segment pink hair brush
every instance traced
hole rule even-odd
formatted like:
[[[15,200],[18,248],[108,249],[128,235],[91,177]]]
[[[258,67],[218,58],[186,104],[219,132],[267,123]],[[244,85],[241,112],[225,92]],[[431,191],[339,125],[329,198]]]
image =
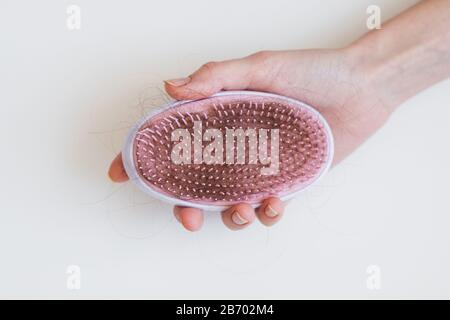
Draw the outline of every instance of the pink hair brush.
[[[313,108],[297,100],[273,94],[249,91],[228,91],[219,93],[204,99],[189,101],[176,101],[155,112],[148,115],[136,124],[129,134],[122,152],[124,166],[129,177],[140,189],[154,197],[175,205],[187,206],[213,211],[222,210],[236,203],[245,202],[257,207],[268,196],[276,196],[283,200],[291,198],[321,178],[331,165],[334,150],[332,133],[325,119]]]

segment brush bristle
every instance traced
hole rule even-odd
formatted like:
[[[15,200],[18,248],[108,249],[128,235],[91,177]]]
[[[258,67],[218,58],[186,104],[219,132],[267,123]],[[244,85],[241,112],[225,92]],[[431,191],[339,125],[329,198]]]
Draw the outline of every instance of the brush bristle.
[[[165,110],[145,122],[136,133],[133,147],[134,163],[139,176],[149,187],[168,196],[201,204],[210,204],[227,205],[239,202],[257,203],[268,196],[281,194],[303,188],[318,176],[328,159],[328,146],[327,135],[323,124],[314,113],[307,109],[273,98],[223,96],[190,102]],[[262,129],[279,129],[279,171],[272,175],[262,175],[261,169],[268,166],[258,163],[232,164],[174,164],[171,158],[171,153],[174,143],[171,139],[171,133],[177,129],[188,129],[193,137],[194,121],[202,121],[202,133],[207,129],[219,129],[225,138],[226,129]],[[248,161],[250,148],[255,147],[247,144],[245,156]],[[205,147],[211,142],[203,141],[201,147]]]

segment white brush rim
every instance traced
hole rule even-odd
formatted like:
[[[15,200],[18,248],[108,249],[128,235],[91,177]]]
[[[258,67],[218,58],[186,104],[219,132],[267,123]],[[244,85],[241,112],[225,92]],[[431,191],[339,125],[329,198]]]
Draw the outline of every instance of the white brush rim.
[[[129,133],[122,151],[122,158],[125,170],[130,180],[144,192],[159,200],[173,205],[191,207],[214,212],[221,211],[230,207],[223,205],[201,204],[183,200],[163,194],[153,189],[142,180],[137,171],[134,164],[134,142],[136,134],[141,126],[150,118],[166,110],[196,100],[183,100],[171,102],[157,110],[152,111],[135,124]],[[315,115],[323,125],[326,133],[328,149],[327,152],[327,160],[317,177],[303,188],[295,191],[290,192],[278,197],[283,201],[289,200],[300,193],[306,190],[321,179],[329,169],[332,163],[334,152],[334,141],[331,129],[323,116],[316,110],[312,107],[300,101],[287,97],[271,93],[252,91],[222,91],[207,98],[231,95],[253,95],[261,97],[270,97],[280,99],[285,101],[291,105],[296,105],[306,109]],[[253,203],[252,206],[256,207],[262,203]]]

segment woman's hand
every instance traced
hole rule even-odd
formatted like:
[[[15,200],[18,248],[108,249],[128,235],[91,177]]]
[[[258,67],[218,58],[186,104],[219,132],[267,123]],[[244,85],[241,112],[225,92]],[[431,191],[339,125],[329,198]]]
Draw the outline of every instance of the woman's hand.
[[[240,59],[207,63],[189,77],[166,81],[166,90],[174,99],[194,99],[209,96],[221,90],[251,90],[271,92],[291,97],[307,103],[316,108],[326,118],[332,129],[335,141],[335,164],[354,150],[384,123],[394,109],[404,101],[426,88],[448,77],[450,73],[450,3],[446,0],[428,0],[419,3],[385,24],[382,29],[370,32],[345,49],[329,50],[302,50],[270,52],[262,52]],[[265,199],[262,206],[254,210],[247,204],[236,205],[222,213],[223,220],[226,226],[233,230],[243,229],[252,223],[256,217],[265,225],[269,226],[279,221],[283,214],[283,205],[278,198]],[[192,231],[200,229],[203,221],[203,214],[199,209],[175,207],[174,211],[175,215],[185,228]],[[109,174],[112,180],[119,182],[127,180],[120,155],[111,164]]]
[[[165,81],[166,92],[177,100],[207,97],[222,90],[251,90],[271,92],[292,97],[312,105],[319,110],[329,122],[335,137],[335,164],[354,149],[385,121],[389,113],[388,108],[380,103],[373,93],[357,63],[359,59],[349,50],[307,50],[272,52],[262,52],[240,59],[207,63],[189,77]],[[238,230],[248,227],[257,217],[265,226],[271,226],[280,220],[283,214],[283,204],[278,198],[268,198],[263,202],[262,206],[254,210],[250,205],[243,203],[234,206],[223,212],[222,217],[224,224],[232,230]],[[184,207],[174,207],[175,218],[188,230],[195,231],[201,228],[203,220],[203,212],[199,209]],[[109,175],[113,181],[122,182],[128,180],[119,154],[111,164]]]

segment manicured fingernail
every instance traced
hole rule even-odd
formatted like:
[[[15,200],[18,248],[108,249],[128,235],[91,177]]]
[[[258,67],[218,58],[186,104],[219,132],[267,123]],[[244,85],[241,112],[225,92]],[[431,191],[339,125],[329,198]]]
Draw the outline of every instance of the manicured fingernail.
[[[268,204],[265,210],[265,213],[268,217],[273,218],[277,217],[278,216],[278,212],[275,210],[269,205]]]
[[[190,77],[186,77],[184,78],[180,78],[168,80],[164,81],[168,84],[172,86],[178,87],[183,86],[187,84],[191,81],[191,79]]]
[[[232,221],[236,224],[239,225],[243,225],[249,222],[241,216],[238,212],[234,212],[231,217]]]

